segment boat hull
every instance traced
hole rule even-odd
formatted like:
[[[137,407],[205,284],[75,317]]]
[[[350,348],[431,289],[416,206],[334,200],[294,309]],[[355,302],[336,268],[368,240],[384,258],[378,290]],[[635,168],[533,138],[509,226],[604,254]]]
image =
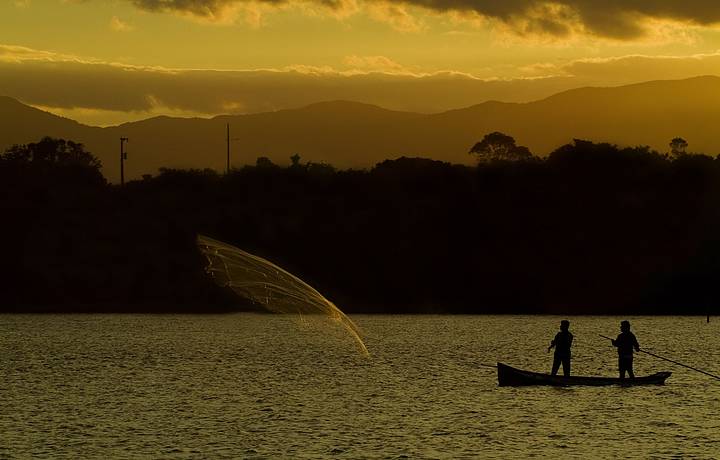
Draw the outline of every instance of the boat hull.
[[[553,386],[600,386],[619,385],[626,386],[649,385],[659,385],[664,384],[665,380],[671,375],[671,372],[660,372],[648,376],[622,379],[609,377],[595,377],[573,376],[568,377],[538,373],[517,369],[501,363],[497,363],[498,377],[499,386],[534,386],[538,385]]]

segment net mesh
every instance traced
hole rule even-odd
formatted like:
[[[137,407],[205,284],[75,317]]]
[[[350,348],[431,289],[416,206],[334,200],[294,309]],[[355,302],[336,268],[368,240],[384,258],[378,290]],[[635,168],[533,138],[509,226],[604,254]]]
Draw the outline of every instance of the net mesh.
[[[369,355],[358,328],[339,308],[313,288],[297,277],[269,261],[228,244],[199,234],[197,238],[198,247],[207,260],[206,271],[220,286],[231,288],[236,294],[252,301],[275,313],[306,315],[324,315],[341,324],[354,339],[360,351],[365,355]]]

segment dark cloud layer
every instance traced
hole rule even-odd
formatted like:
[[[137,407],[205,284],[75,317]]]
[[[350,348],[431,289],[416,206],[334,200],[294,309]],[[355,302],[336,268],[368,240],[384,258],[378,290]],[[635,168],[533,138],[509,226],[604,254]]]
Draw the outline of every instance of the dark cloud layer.
[[[111,64],[33,60],[20,63],[0,61],[0,94],[15,97],[29,104],[66,109],[78,108],[130,112],[147,112],[167,109],[201,114],[250,113],[297,107],[328,100],[351,100],[370,103],[397,110],[432,112],[467,106],[490,99],[521,101],[546,96],[565,88],[565,78],[537,80],[530,84],[526,81],[484,81],[459,74],[447,73],[425,76],[376,73],[349,75],[336,72],[272,71],[267,70],[237,71],[189,70],[171,72],[154,69],[135,69]]]
[[[11,96],[33,105],[66,110],[96,110],[123,113],[178,113],[204,115],[228,113],[251,113],[298,107],[322,101],[335,100],[349,100],[374,104],[390,109],[421,112],[436,112],[468,106],[490,100],[521,102],[539,99],[563,90],[584,86],[620,85],[662,78],[679,79],[702,75],[720,75],[720,54],[669,57],[630,56],[608,59],[580,60],[557,65],[541,63],[522,69],[528,76],[555,75],[553,77],[507,80],[481,80],[465,74],[446,72],[428,75],[414,75],[406,73],[356,72],[339,72],[329,69],[223,71],[205,70],[173,70],[84,61],[77,58],[24,48],[0,45],[0,95]],[[354,56],[348,62],[354,66],[370,62],[393,63],[385,58],[376,56],[367,58]]]
[[[216,17],[220,17],[227,8],[235,4],[248,3],[252,1],[272,5],[281,5],[295,2],[298,0],[130,0],[133,4],[142,9],[159,12],[174,11],[185,12],[208,18]],[[346,3],[342,0],[308,0],[309,3],[314,3],[334,9],[343,7]]]
[[[618,39],[635,39],[645,34],[644,22],[649,18],[677,20],[702,25],[708,25],[720,22],[720,3],[716,0],[557,0],[550,1],[539,0],[404,0],[390,3],[417,6],[439,12],[460,12],[473,13],[502,21],[521,33],[540,33],[564,37],[577,27],[586,33]],[[220,17],[228,6],[245,3],[250,0],[130,0],[138,7],[153,11],[176,11],[189,13],[209,18]],[[254,0],[264,4],[276,5],[297,2],[313,3],[334,8],[342,8],[355,3],[378,3],[386,0],[272,0]]]

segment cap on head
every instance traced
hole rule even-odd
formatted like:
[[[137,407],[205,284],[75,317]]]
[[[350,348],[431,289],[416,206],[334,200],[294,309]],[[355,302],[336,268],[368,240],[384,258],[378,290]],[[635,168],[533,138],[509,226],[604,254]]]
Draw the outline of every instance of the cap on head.
[[[622,320],[624,321],[621,321],[621,330],[630,330],[630,322],[626,320]]]
[[[567,330],[569,327],[570,322],[567,320],[562,320],[561,322],[561,326],[560,326],[562,330]]]

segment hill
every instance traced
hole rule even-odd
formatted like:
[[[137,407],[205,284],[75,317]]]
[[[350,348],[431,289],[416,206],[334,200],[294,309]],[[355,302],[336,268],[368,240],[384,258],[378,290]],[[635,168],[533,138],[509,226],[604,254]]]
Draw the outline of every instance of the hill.
[[[286,164],[295,152],[305,161],[326,162],[341,167],[369,167],[382,160],[404,156],[421,156],[457,163],[471,163],[467,150],[486,133],[497,130],[510,134],[537,154],[544,155],[573,138],[612,142],[621,145],[647,145],[664,152],[671,137],[681,136],[689,141],[691,150],[714,154],[720,151],[720,140],[715,134],[720,115],[720,77],[706,76],[682,80],[656,81],[611,88],[584,88],[566,91],[539,101],[524,103],[489,102],[461,109],[430,115],[392,111],[366,104],[344,101],[324,102],[296,109],[244,115],[225,115],[210,119],[161,117],[105,128],[90,127],[24,105],[10,98],[0,98],[0,150],[14,143],[32,142],[45,135],[62,137],[82,142],[103,161],[105,174],[112,182],[118,178],[118,137],[130,137],[126,175],[133,177],[155,172],[159,167],[208,168],[223,170],[226,156],[226,124],[230,124],[232,159],[235,166],[252,163],[261,155]]]

